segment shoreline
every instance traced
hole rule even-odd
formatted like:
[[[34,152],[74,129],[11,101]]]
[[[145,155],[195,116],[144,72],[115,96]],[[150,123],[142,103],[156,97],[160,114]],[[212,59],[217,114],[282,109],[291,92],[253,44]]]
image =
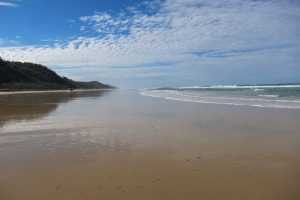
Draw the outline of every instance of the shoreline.
[[[94,91],[100,91],[113,90],[117,88],[100,88],[98,89],[83,89],[69,90],[64,89],[62,90],[19,90],[1,91],[0,89],[0,95],[4,95],[19,94],[28,94],[45,93],[73,93],[77,92]]]

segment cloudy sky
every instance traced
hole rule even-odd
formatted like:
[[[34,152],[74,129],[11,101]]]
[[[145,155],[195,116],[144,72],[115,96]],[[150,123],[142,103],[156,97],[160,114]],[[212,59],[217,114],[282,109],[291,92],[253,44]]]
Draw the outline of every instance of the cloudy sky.
[[[300,0],[155,0],[151,1],[115,0],[0,0],[0,56],[4,59],[39,63],[47,66],[59,73],[77,80],[97,80],[123,87],[189,86],[195,85],[300,82]]]

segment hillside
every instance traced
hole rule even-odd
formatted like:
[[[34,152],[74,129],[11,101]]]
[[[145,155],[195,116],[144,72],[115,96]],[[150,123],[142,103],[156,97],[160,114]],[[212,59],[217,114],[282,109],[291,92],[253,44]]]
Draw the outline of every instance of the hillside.
[[[65,77],[61,77],[53,71],[42,65],[37,64],[29,63],[16,62],[6,61],[0,58],[0,90],[45,90],[68,89],[100,89],[113,88],[112,86],[101,83],[97,81],[85,82],[80,82],[74,81]]]

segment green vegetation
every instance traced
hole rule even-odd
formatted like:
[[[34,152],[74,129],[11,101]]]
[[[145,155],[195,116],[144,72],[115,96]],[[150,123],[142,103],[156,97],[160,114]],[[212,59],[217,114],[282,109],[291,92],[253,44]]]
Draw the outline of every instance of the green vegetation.
[[[74,81],[65,77],[61,77],[53,71],[42,65],[30,63],[14,62],[2,60],[0,56],[0,90],[46,90],[69,89],[100,89],[113,88],[113,86],[107,85],[96,81],[86,82],[80,82]]]

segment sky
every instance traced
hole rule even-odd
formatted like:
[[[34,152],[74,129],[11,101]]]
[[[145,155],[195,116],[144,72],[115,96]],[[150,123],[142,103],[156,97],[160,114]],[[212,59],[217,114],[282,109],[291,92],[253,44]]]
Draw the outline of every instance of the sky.
[[[123,88],[166,87],[205,85],[281,83],[300,83],[300,0],[158,0],[148,1],[124,0],[0,0],[0,57],[6,60],[40,63],[47,66],[62,76],[67,76],[76,80],[96,80]]]

